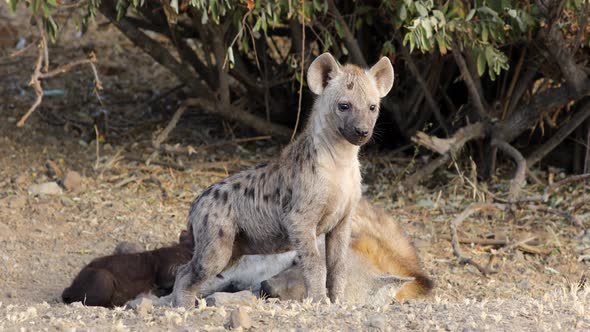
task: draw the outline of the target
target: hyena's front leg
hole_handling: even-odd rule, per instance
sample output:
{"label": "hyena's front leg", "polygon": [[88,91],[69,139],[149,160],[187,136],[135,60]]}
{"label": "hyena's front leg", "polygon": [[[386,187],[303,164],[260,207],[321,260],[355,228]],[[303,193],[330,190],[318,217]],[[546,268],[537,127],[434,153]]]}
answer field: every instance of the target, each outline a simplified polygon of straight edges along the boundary
{"label": "hyena's front leg", "polygon": [[327,285],[329,296],[332,302],[335,302],[337,298],[342,298],[345,290],[347,273],[347,256],[351,233],[351,220],[350,216],[346,216],[336,227],[326,234],[326,254],[327,276]]}
{"label": "hyena's front leg", "polygon": [[[299,262],[301,266],[305,284],[307,297],[311,298],[318,301],[326,297],[326,266],[324,261],[318,248],[316,229],[315,225],[310,226],[303,223],[292,223],[293,228],[290,234],[290,239],[296,250]],[[311,220],[306,218],[300,220]]]}

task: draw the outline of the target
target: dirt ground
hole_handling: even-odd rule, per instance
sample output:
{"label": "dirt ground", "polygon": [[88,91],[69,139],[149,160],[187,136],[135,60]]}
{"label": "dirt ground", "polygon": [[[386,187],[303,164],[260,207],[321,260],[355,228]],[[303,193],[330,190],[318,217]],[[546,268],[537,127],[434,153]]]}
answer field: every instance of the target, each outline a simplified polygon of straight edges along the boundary
{"label": "dirt ground", "polygon": [[[203,188],[229,173],[277,155],[282,143],[267,138],[237,144],[236,139],[256,136],[252,132],[195,110],[186,114],[167,142],[194,147],[194,153],[152,156],[151,133],[164,126],[184,94],[180,88],[164,94],[178,84],[171,75],[138,50],[101,18],[86,36],[78,37],[68,28],[49,52],[52,66],[86,56],[83,50],[94,49],[99,61],[97,65],[104,89],[100,93],[102,106],[94,94],[91,69],[83,66],[43,84],[48,93],[41,107],[21,129],[14,125],[35,99],[33,90],[27,86],[36,53],[30,51],[19,57],[9,58],[14,46],[0,49],[0,330],[138,330],[224,330],[234,307],[182,309],[159,308],[143,314],[121,308],[113,310],[60,304],[59,296],[81,267],[97,256],[109,254],[120,241],[137,241],[148,250],[175,241],[184,224],[190,202]],[[488,187],[469,180],[469,166],[457,165],[464,175],[459,177],[454,167],[439,172],[424,186],[401,192],[397,183],[403,173],[421,166],[422,161],[369,147],[362,154],[367,197],[390,212],[412,236],[423,257],[425,266],[437,285],[431,297],[409,303],[376,307],[371,305],[317,304],[263,300],[247,308],[255,330],[483,330],[590,330],[590,287],[577,287],[581,279],[590,273],[590,208],[579,206],[574,215],[585,227],[573,225],[568,219],[525,205],[511,212],[476,215],[465,222],[460,232],[461,237],[473,239],[506,239],[511,243],[534,236],[534,252],[515,246],[504,251],[481,244],[462,244],[463,252],[485,265],[493,252],[495,273],[484,278],[471,266],[461,266],[453,256],[449,239],[449,222],[469,204],[490,199],[489,191],[505,194],[508,184],[503,174]],[[590,197],[590,183],[573,183],[552,196],[551,206],[566,212]],[[63,175],[71,170],[81,174],[81,184],[55,195],[32,195],[27,190],[32,185],[56,180],[62,186]],[[97,147],[92,114],[101,110],[109,111],[108,131]],[[552,176],[557,180],[565,175],[534,170],[542,184],[528,183],[525,194],[539,193]],[[10,17],[5,23],[20,29],[18,34],[29,43],[36,37],[22,22]],[[0,3],[0,15],[6,15],[6,3]]]}

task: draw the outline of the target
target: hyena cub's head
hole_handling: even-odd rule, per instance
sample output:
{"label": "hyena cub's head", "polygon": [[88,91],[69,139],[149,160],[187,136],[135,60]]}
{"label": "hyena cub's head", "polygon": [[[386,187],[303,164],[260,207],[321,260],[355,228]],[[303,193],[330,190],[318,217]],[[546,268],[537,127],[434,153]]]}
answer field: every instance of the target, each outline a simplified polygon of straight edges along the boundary
{"label": "hyena cub's head", "polygon": [[324,53],[314,60],[310,66],[307,75],[307,81],[311,91],[318,95],[319,111],[324,112],[322,117],[330,128],[336,130],[350,143],[356,145],[365,144],[370,138],[378,116],[380,99],[386,95],[392,87],[394,79],[394,73],[392,65],[389,59],[384,57],[369,70],[365,70],[353,65],[340,66],[329,53]]}

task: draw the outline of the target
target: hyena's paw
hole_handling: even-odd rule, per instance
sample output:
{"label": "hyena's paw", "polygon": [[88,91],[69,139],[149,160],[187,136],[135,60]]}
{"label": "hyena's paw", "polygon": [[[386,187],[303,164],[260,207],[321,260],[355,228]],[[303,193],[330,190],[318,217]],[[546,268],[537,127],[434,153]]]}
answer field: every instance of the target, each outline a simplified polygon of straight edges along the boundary
{"label": "hyena's paw", "polygon": [[174,307],[182,307],[187,309],[194,308],[197,299],[195,295],[187,292],[183,292],[182,294],[178,294],[177,296],[174,296],[174,294],[171,294],[172,298],[171,305]]}
{"label": "hyena's paw", "polygon": [[171,307],[173,304],[173,299],[172,294],[165,296],[154,299],[153,300],[153,305],[156,307]]}
{"label": "hyena's paw", "polygon": [[132,309],[136,309],[142,305],[146,300],[151,301],[152,305],[158,301],[159,299],[158,297],[150,293],[146,293],[148,294],[142,294],[138,295],[135,299],[127,301],[125,304],[125,307],[128,308]]}
{"label": "hyena's paw", "polygon": [[308,294],[306,298],[307,300],[312,302],[313,303],[329,303],[330,301],[325,291],[319,291],[315,292],[308,292]]}

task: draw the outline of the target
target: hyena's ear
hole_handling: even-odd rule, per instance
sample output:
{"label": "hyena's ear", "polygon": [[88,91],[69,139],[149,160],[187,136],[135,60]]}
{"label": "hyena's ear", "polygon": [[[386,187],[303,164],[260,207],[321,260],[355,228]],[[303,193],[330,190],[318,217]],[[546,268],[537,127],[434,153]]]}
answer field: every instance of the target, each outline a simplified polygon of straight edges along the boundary
{"label": "hyena's ear", "polygon": [[318,95],[322,93],[324,89],[327,85],[330,79],[332,79],[339,70],[339,66],[336,61],[330,53],[324,53],[313,61],[308,70],[307,75],[307,82],[312,92]]}
{"label": "hyena's ear", "polygon": [[386,96],[392,88],[394,80],[394,70],[390,60],[386,57],[382,57],[370,70],[370,72],[376,80],[378,90],[379,90],[380,97]]}

